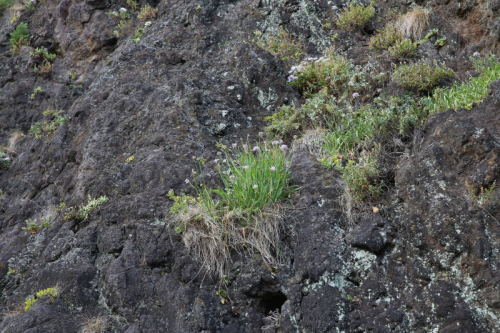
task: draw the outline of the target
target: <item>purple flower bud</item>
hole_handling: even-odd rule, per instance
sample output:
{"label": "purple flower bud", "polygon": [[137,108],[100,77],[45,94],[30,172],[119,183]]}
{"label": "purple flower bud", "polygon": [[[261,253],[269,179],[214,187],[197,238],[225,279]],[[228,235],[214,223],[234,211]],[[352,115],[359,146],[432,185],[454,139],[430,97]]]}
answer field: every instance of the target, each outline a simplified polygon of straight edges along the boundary
{"label": "purple flower bud", "polygon": [[253,185],[253,189],[257,189],[258,187],[258,185]]}
{"label": "purple flower bud", "polygon": [[478,52],[474,52],[473,56],[475,57],[479,57],[480,55],[480,53]]}
{"label": "purple flower bud", "polygon": [[257,146],[256,146],[251,150],[256,151],[260,151],[260,148]]}
{"label": "purple flower bud", "polygon": [[283,151],[288,150],[288,149],[287,145],[282,145],[281,148]]}
{"label": "purple flower bud", "polygon": [[354,86],[354,82],[350,81],[348,84],[351,86]]}
{"label": "purple flower bud", "polygon": [[272,165],[270,169],[273,171],[276,171],[276,168],[273,166]]}
{"label": "purple flower bud", "polygon": [[233,143],[232,146],[234,149],[237,145],[237,143]]}
{"label": "purple flower bud", "polygon": [[352,97],[355,98],[359,97],[359,93],[354,93],[353,92]]}
{"label": "purple flower bud", "polygon": [[250,166],[246,165],[241,168],[245,169],[248,169],[249,167]]}

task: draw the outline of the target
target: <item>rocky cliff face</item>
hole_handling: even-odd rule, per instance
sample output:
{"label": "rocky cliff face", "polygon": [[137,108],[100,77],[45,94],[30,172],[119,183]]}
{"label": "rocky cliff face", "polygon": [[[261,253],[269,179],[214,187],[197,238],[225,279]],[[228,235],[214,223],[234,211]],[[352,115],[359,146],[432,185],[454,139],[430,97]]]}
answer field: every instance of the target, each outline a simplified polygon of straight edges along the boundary
{"label": "rocky cliff face", "polygon": [[[381,212],[361,215],[355,225],[348,224],[338,202],[341,191],[337,172],[327,170],[308,152],[295,150],[292,157],[293,183],[302,188],[293,200],[295,207],[286,211],[287,230],[282,235],[283,261],[272,269],[256,258],[235,253],[227,290],[230,302],[222,304],[216,294],[221,281],[210,275],[187,252],[169,222],[169,191],[193,193],[184,181],[195,167],[193,157],[215,159],[217,142],[230,143],[242,138],[256,141],[265,124],[264,117],[272,114],[278,106],[301,102],[301,95],[285,82],[289,65],[249,41],[254,30],[276,29],[282,25],[301,38],[312,56],[335,44],[337,50],[361,64],[369,60],[383,67],[384,61],[371,58],[366,35],[323,28],[325,23],[332,22],[345,4],[341,1],[179,1],[149,2],[159,11],[137,43],[131,43],[137,27],[144,25],[135,17],[116,35],[117,20],[106,13],[125,5],[114,1],[43,1],[33,11],[19,10],[18,19],[11,22],[13,12],[4,13],[0,26],[0,143],[7,147],[14,130],[19,132],[10,145],[11,167],[0,169],[0,309],[6,314],[0,320],[0,332],[76,332],[101,316],[107,321],[109,332],[500,332],[500,203],[497,191],[484,206],[471,199],[470,192],[500,181],[500,83],[492,83],[488,100],[470,110],[446,111],[432,119],[396,163],[394,180]],[[431,8],[431,23],[446,34],[449,42],[438,52],[431,48],[424,56],[445,62],[463,78],[470,66],[465,59],[472,53],[498,50],[499,4],[494,1],[444,1],[416,2]],[[42,113],[47,109],[62,110],[67,119],[53,134],[37,139],[27,132],[34,123],[45,119]],[[74,207],[105,194],[110,200],[82,221],[65,221],[59,204]],[[37,46],[58,54],[51,74],[34,74],[29,54]],[[3,44],[20,21],[30,24],[30,43],[16,56]],[[380,3],[366,31],[373,31],[390,8],[405,12],[413,1]],[[42,297],[26,312],[16,310],[30,295],[59,284],[58,298]],[[50,216],[51,224],[34,235],[24,230],[26,220]],[[209,184],[220,183],[212,163],[203,168]],[[42,91],[30,97],[38,86]]]}

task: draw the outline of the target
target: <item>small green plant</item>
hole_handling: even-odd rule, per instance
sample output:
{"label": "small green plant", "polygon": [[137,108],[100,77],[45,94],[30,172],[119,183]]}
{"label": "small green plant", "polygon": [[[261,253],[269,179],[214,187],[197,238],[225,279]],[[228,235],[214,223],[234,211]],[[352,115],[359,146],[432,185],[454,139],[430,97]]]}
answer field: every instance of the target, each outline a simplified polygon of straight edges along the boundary
{"label": "small green plant", "polygon": [[30,96],[31,99],[34,100],[36,95],[44,91],[42,89],[41,87],[36,87],[38,88],[35,88],[33,93]]}
{"label": "small green plant", "polygon": [[3,195],[3,192],[0,188],[0,199]]}
{"label": "small green plant", "polygon": [[25,221],[27,225],[27,227],[23,227],[22,229],[30,233],[30,234],[34,234],[38,233],[39,229],[39,227],[36,220],[29,219]]}
{"label": "small green plant", "polygon": [[335,167],[342,172],[342,178],[346,185],[351,195],[359,201],[363,201],[369,198],[377,198],[382,192],[382,182],[377,180],[380,173],[377,167],[377,162],[376,158],[378,154],[378,149],[370,152],[364,151],[358,159],[357,161],[350,159],[344,166],[340,159],[335,161]]}
{"label": "small green plant", "polygon": [[429,39],[438,34],[439,30],[437,29],[431,29],[426,35],[423,40],[421,40],[417,42],[419,45],[426,42]]}
{"label": "small green plant", "polygon": [[10,275],[15,273],[16,271],[10,267],[9,268],[7,275]]}
{"label": "small green plant", "polygon": [[370,48],[374,50],[387,50],[398,42],[403,38],[402,33],[392,25],[387,25],[381,30],[374,34],[371,38],[369,44]]}
{"label": "small green plant", "polygon": [[124,27],[128,25],[128,22],[124,20],[120,20],[120,21],[116,28],[117,29],[112,32],[117,36],[119,36],[121,32],[124,28]]}
{"label": "small green plant", "polygon": [[16,28],[11,34],[10,36],[9,42],[11,46],[11,51],[13,55],[15,55],[19,53],[22,47],[22,46],[29,45],[29,31],[27,23],[20,23]]}
{"label": "small green plant", "polygon": [[136,10],[138,7],[138,3],[133,0],[127,0],[126,3],[127,5],[131,7],[133,11],[137,11]]}
{"label": "small green plant", "polygon": [[350,89],[349,83],[351,74],[350,72],[351,62],[345,58],[332,52],[320,58],[308,58],[304,60],[298,65],[291,68],[288,80],[289,84],[299,88],[308,94],[315,93],[326,88],[329,94],[334,94],[338,97],[343,92]]}
{"label": "small green plant", "polygon": [[34,64],[34,72],[40,74],[47,74],[52,72],[52,63],[55,59],[57,57],[56,54],[49,53],[47,49],[41,47],[34,50],[35,51],[30,51],[30,57]]}
{"label": "small green plant", "polygon": [[350,30],[359,29],[363,29],[367,22],[374,16],[375,12],[375,8],[373,7],[376,4],[373,0],[370,5],[365,7],[364,5],[353,2],[350,3],[349,8],[345,8],[343,12],[340,15],[337,21],[337,26],[342,29]]}
{"label": "small green plant", "polygon": [[38,291],[35,296],[30,297],[25,301],[25,305],[24,310],[26,313],[37,301],[37,300],[47,295],[49,295],[53,297],[57,297],[58,295],[57,288],[55,287],[53,288],[49,288],[42,290]]}
{"label": "small green plant", "polygon": [[283,60],[291,59],[296,61],[300,59],[300,58],[304,52],[304,48],[300,42],[294,37],[286,32],[283,27],[280,27],[279,31],[275,32],[271,32],[264,36],[261,32],[257,31],[254,32],[254,38],[249,41],[256,43],[260,47],[278,56]]}
{"label": "small green plant", "polygon": [[140,42],[140,39],[145,32],[145,29],[143,28],[138,28],[136,31],[136,32],[133,39],[132,38],[131,43],[136,43]]}
{"label": "small green plant", "polygon": [[480,189],[479,194],[476,194],[476,193],[473,187],[466,184],[469,194],[473,202],[481,208],[483,207],[491,200],[492,194],[496,187],[496,181],[494,181],[492,185],[488,188],[485,188],[481,186]]}
{"label": "small green plant", "polygon": [[34,10],[37,4],[37,1],[35,0],[29,0],[27,4],[26,5],[26,9],[30,10]]}
{"label": "small green plant", "polygon": [[432,67],[424,61],[416,63],[412,63],[408,65],[401,65],[397,67],[392,76],[393,80],[405,88],[423,91],[429,91],[434,87],[443,79],[454,77],[454,72],[451,70],[446,68],[444,63],[442,67],[438,66],[436,61]]}
{"label": "small green plant", "polygon": [[35,51],[30,51],[30,58],[33,60],[41,63],[46,61],[53,62],[57,56],[56,55],[49,52],[46,48],[40,47],[33,50]]}
{"label": "small green plant", "polygon": [[58,127],[66,122],[66,116],[60,114],[63,112],[62,110],[55,112],[52,110],[47,110],[42,114],[45,116],[50,116],[51,120],[43,122],[37,122],[33,124],[28,132],[34,135],[35,139],[39,140],[43,137],[48,138],[53,134]]}
{"label": "small green plant", "polygon": [[444,35],[444,37],[438,38],[434,44],[437,47],[441,47],[445,45],[447,39]]}
{"label": "small green plant", "polygon": [[37,219],[33,220],[29,219],[25,221],[27,225],[28,226],[21,228],[24,230],[30,233],[31,234],[36,234],[44,228],[45,228],[49,227],[51,223],[50,222],[51,216],[47,216],[49,217],[42,217],[40,220],[40,224],[38,224]]}
{"label": "small green plant", "polygon": [[77,73],[76,72],[72,73],[71,71],[68,71],[68,78],[72,79],[70,80],[75,80],[77,76]]}
{"label": "small green plant", "polygon": [[403,39],[398,41],[394,44],[395,45],[388,49],[389,54],[394,57],[399,58],[409,58],[416,57],[417,45],[417,44],[413,42],[409,39]]}
{"label": "small green plant", "polygon": [[138,15],[138,18],[143,21],[151,20],[152,19],[156,18],[157,12],[158,12],[158,8],[153,8],[149,5],[147,5],[143,7]]}
{"label": "small green plant", "polygon": [[14,1],[12,0],[0,0],[0,15],[8,8],[14,4]]}
{"label": "small green plant", "polygon": [[10,167],[11,160],[9,156],[4,152],[0,151],[0,168],[7,169]]}
{"label": "small green plant", "polygon": [[67,221],[73,220],[82,221],[86,220],[91,212],[93,211],[101,205],[109,201],[109,198],[106,196],[102,196],[96,199],[92,199],[89,195],[87,205],[81,205],[79,209],[73,207],[69,209],[66,213],[64,217]]}

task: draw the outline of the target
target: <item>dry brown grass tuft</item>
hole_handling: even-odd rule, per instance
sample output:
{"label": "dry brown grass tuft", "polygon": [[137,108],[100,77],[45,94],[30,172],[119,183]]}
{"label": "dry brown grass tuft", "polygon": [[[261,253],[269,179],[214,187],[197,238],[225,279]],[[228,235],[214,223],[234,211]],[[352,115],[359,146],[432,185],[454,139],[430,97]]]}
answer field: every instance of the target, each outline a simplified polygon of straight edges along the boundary
{"label": "dry brown grass tuft", "polygon": [[24,313],[24,307],[19,305],[20,306],[15,306],[14,308],[4,311],[3,316],[4,319],[14,317],[23,313]]}
{"label": "dry brown grass tuft", "polygon": [[293,142],[292,147],[294,151],[306,151],[320,159],[321,155],[321,151],[323,144],[325,140],[324,137],[325,131],[320,127],[314,129],[306,131],[302,137],[302,138],[298,139]]}
{"label": "dry brown grass tuft", "polygon": [[14,130],[10,135],[8,148],[8,152],[11,152],[9,153],[15,152],[16,146],[19,141],[24,135],[21,131],[17,130]]}
{"label": "dry brown grass tuft", "polygon": [[98,317],[92,318],[86,318],[85,322],[82,326],[80,333],[103,333],[108,329],[109,325],[107,319],[103,316],[99,315]]}
{"label": "dry brown grass tuft", "polygon": [[147,6],[143,7],[138,15],[138,17],[140,20],[145,21],[156,18],[157,12],[158,12],[158,8],[153,8],[149,5],[145,5]]}
{"label": "dry brown grass tuft", "polygon": [[412,41],[416,41],[422,38],[423,34],[427,27],[429,23],[429,19],[428,15],[424,10],[420,9],[415,9],[402,16],[396,21],[395,26],[403,35],[403,37],[411,39]]}
{"label": "dry brown grass tuft", "polygon": [[[185,231],[182,235],[182,239],[190,254],[209,271],[223,276],[229,268],[232,251],[247,251],[251,254],[258,253],[266,263],[276,263],[276,257],[272,254],[278,252],[280,231],[283,229],[284,223],[283,211],[279,205],[275,204],[264,208],[261,213],[254,213],[248,220],[246,216],[249,212],[239,211],[232,211],[228,213],[222,219],[216,219],[205,211],[198,205],[190,205],[187,210],[176,217],[176,223],[185,223]],[[245,220],[247,225],[242,226]]]}

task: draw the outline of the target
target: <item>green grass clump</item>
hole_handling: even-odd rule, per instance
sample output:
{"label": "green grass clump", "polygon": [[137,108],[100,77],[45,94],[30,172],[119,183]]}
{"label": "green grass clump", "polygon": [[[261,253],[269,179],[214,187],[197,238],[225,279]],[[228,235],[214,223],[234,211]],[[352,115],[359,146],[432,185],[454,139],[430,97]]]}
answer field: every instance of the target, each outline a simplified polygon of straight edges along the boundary
{"label": "green grass clump", "polygon": [[16,28],[10,35],[11,36],[9,40],[9,42],[12,48],[11,51],[13,55],[15,55],[19,53],[21,48],[25,45],[29,45],[29,31],[27,23],[20,23]]}
{"label": "green grass clump", "polygon": [[12,0],[0,0],[0,15],[8,8],[15,3],[14,2],[13,0]]}
{"label": "green grass clump", "polygon": [[376,50],[387,50],[394,45],[403,38],[402,33],[396,28],[392,25],[388,25],[373,35],[370,40],[369,45],[371,49]]}
{"label": "green grass clump", "polygon": [[296,187],[289,187],[288,184],[291,178],[287,163],[289,163],[288,147],[275,140],[272,144],[257,145],[252,148],[247,146],[230,150],[222,146],[224,156],[223,163],[217,167],[225,187],[224,189],[216,189],[212,191],[221,197],[220,204],[228,211],[239,209],[253,212],[258,211],[265,206],[287,198],[292,193],[296,191]]}
{"label": "green grass clump", "polygon": [[288,80],[289,84],[297,87],[308,94],[316,93],[324,88],[328,89],[328,93],[337,95],[341,94],[346,90],[346,86],[350,79],[352,74],[350,70],[352,65],[346,58],[332,52],[320,58],[308,58],[304,60],[298,65],[291,68]]}
{"label": "green grass clump", "polygon": [[247,144],[234,144],[230,147],[218,145],[221,150],[219,156],[213,163],[221,178],[223,186],[215,189],[208,188],[202,181],[202,173],[193,172],[193,181],[186,179],[186,183],[191,184],[197,192],[197,198],[185,195],[177,196],[171,191],[168,196],[175,202],[170,210],[176,222],[175,231],[180,234],[185,245],[191,254],[209,270],[223,277],[230,265],[231,252],[243,250],[259,254],[266,263],[276,262],[280,242],[279,238],[284,222],[278,202],[286,200],[298,187],[288,185],[291,179],[289,167],[290,163],[287,146],[278,141],[270,143],[257,144],[253,147]]}
{"label": "green grass clump", "polygon": [[[290,172],[287,165],[289,157],[286,145],[281,145],[277,140],[270,144],[257,145],[252,148],[246,144],[229,148],[223,145],[218,145],[222,150],[222,157],[215,160],[217,169],[225,188],[209,189],[205,185],[196,183],[196,176],[194,186],[198,194],[199,200],[206,210],[217,215],[223,215],[228,212],[237,210],[252,214],[259,211],[265,206],[287,198],[297,188],[288,186],[290,179]],[[175,202],[179,205],[192,204],[192,200],[185,199]],[[212,198],[212,192],[220,197],[216,200]],[[179,209],[174,205],[174,210]]]}
{"label": "green grass clump", "polygon": [[417,44],[413,42],[409,39],[404,39],[397,41],[393,46],[388,49],[390,55],[397,58],[411,58],[416,57],[417,53]]}
{"label": "green grass clump", "polygon": [[353,2],[350,3],[349,8],[345,8],[343,12],[340,15],[337,21],[337,26],[342,29],[350,30],[359,29],[363,29],[367,22],[374,16],[375,12],[374,5],[374,1],[373,0],[369,6],[365,7],[364,5]]}
{"label": "green grass clump", "polygon": [[283,60],[291,59],[296,61],[300,59],[304,52],[304,48],[300,41],[291,35],[286,32],[283,27],[280,27],[279,31],[274,34],[270,33],[265,36],[261,32],[257,31],[254,32],[254,37],[251,41],[255,43],[260,47],[278,56]]}
{"label": "green grass clump", "polygon": [[421,62],[402,65],[397,67],[392,76],[393,80],[405,88],[410,89],[415,89],[421,91],[428,91],[437,85],[439,81],[446,78],[450,78],[454,76],[454,72],[443,65],[443,67],[438,66],[435,61],[434,66],[429,65],[424,61]]}
{"label": "green grass clump", "polygon": [[378,148],[371,151],[364,150],[357,159],[348,159],[346,164],[341,158],[334,158],[333,163],[336,169],[342,172],[342,178],[346,185],[350,195],[360,202],[369,198],[374,199],[378,197],[382,192],[383,182],[377,179],[380,174],[377,163]]}
{"label": "green grass clump", "polygon": [[459,108],[465,108],[469,111],[474,104],[480,104],[488,95],[489,89],[491,82],[500,79],[500,64],[496,58],[492,56],[487,56],[483,58],[477,56],[471,58],[474,64],[475,70],[481,74],[478,77],[472,78],[465,82],[458,84],[455,82],[451,88],[437,88],[434,92],[432,98],[428,99],[430,112],[435,113],[444,111],[450,108],[456,110]]}

